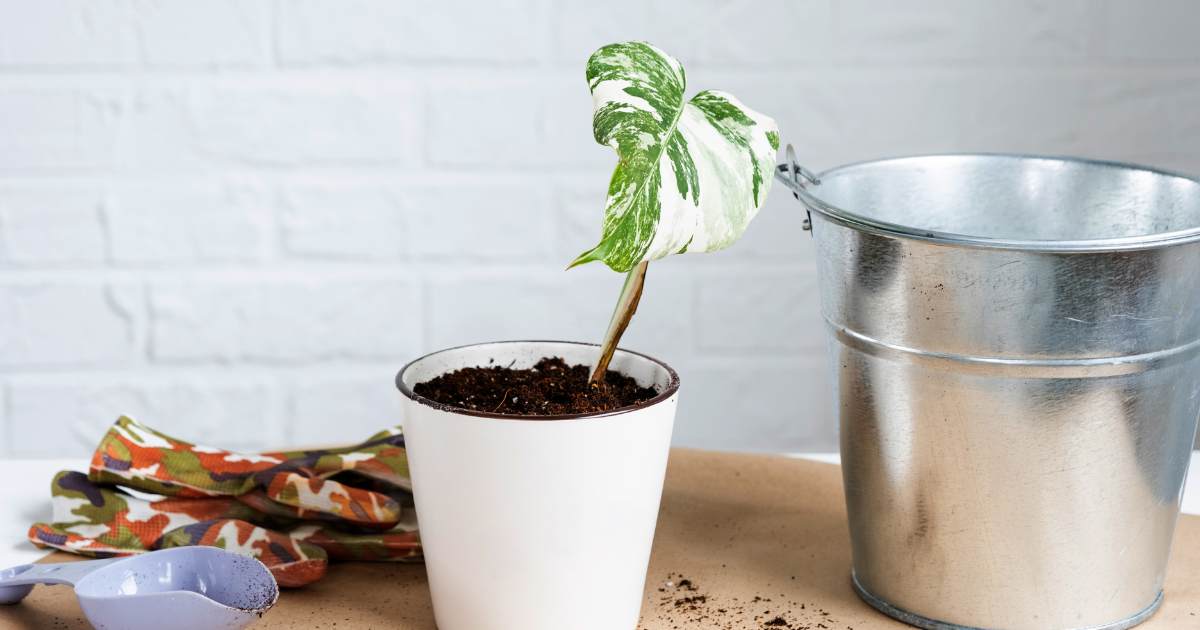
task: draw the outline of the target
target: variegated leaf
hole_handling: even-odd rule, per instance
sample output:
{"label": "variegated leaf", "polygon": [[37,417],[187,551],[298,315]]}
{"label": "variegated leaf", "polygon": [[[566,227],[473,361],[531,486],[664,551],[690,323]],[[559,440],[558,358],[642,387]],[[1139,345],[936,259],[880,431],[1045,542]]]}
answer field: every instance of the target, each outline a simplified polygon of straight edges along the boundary
{"label": "variegated leaf", "polygon": [[597,142],[613,147],[620,158],[610,182],[601,243],[578,257],[571,266],[600,260],[616,271],[626,272],[638,263],[684,252],[710,252],[733,245],[760,209],[770,189],[779,137],[775,121],[746,107],[730,94],[718,91],[704,91],[684,103],[685,73],[679,61],[646,42],[625,42],[602,47],[589,60],[586,73],[594,100],[594,135]]}

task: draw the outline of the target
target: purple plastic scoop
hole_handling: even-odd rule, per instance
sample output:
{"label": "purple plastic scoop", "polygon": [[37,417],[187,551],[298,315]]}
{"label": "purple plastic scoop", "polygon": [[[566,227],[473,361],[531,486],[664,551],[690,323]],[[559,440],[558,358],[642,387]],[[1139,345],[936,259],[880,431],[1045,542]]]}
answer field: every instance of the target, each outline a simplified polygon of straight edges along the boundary
{"label": "purple plastic scoop", "polygon": [[276,602],[279,590],[275,580],[266,567],[256,559],[212,547],[179,547],[128,557],[58,564],[31,564],[0,570],[0,604],[13,604],[27,596],[36,583],[71,585],[87,620],[98,630],[238,630],[251,624]]}

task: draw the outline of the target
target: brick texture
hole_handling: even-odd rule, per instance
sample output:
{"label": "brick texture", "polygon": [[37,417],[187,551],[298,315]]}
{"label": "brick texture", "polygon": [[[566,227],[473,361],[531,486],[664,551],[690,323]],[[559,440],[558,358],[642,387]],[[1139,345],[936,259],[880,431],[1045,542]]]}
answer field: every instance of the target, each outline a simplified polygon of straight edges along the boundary
{"label": "brick texture", "polygon": [[0,62],[11,67],[84,67],[129,66],[137,60],[136,20],[131,3],[126,0],[48,0],[44,2],[28,3],[23,0],[4,0],[0,5],[0,13],[6,17],[0,23]]}
{"label": "brick texture", "polygon": [[286,429],[289,443],[301,446],[357,443],[365,440],[383,428],[396,424],[400,406],[397,391],[390,383],[392,375],[388,367],[378,369],[371,375],[342,374],[336,375],[308,375],[291,380],[288,385],[289,401]]}
{"label": "brick texture", "polygon": [[[965,2],[950,0],[618,0],[602,4],[564,0],[405,2],[397,0],[0,0],[0,457],[84,456],[117,414],[126,413],[188,439],[241,449],[360,440],[399,419],[392,377],[403,363],[431,350],[464,343],[519,338],[600,339],[623,279],[599,264],[566,271],[569,261],[596,243],[614,155],[592,138],[584,62],[600,45],[626,39],[648,39],[679,57],[688,69],[689,92],[722,88],[778,120],[782,137],[812,170],[891,155],[970,151],[1072,154],[1200,173],[1200,9],[1189,0],[1040,0]],[[800,229],[805,213],[778,187],[738,244],[712,255],[675,257],[651,265],[643,303],[622,345],[664,358],[682,374],[683,390],[675,440],[683,446],[760,451],[833,450],[837,443],[811,237]]]}
{"label": "brick texture", "polygon": [[285,187],[280,192],[278,210],[282,251],[285,256],[298,259],[397,260],[407,251],[404,208],[400,192],[389,184],[334,182],[307,182]]}
{"label": "brick texture", "polygon": [[117,186],[109,193],[105,216],[110,237],[111,258],[117,263],[154,265],[176,263],[262,260],[267,254],[271,230],[268,200],[262,187],[247,183],[160,181]]}
{"label": "brick texture", "polygon": [[421,306],[410,280],[391,276],[379,278],[283,279],[244,280],[236,279],[154,284],[150,290],[150,358],[163,362],[214,362],[295,363],[339,359],[405,359],[417,351],[418,323]]}
{"label": "brick texture", "polygon": [[279,12],[278,53],[280,62],[286,64],[361,63],[403,61],[427,63],[468,62],[490,65],[533,65],[540,59],[539,30],[542,18],[533,0],[510,0],[491,2],[452,0],[441,2],[395,2],[388,0],[351,0],[331,3],[320,0],[297,0],[280,4]]}
{"label": "brick texture", "polygon": [[63,281],[4,283],[0,287],[0,366],[15,368],[85,366],[111,366],[131,363],[136,357],[137,312],[140,308],[140,288],[130,284],[104,284]]}
{"label": "brick texture", "polygon": [[103,193],[99,188],[90,186],[63,187],[42,184],[31,186],[19,186],[0,189],[0,259],[10,264],[30,267],[102,265],[106,259],[106,236],[102,213]]}
{"label": "brick texture", "polygon": [[9,121],[0,127],[0,173],[40,173],[61,174],[98,169],[111,168],[116,162],[119,125],[126,113],[124,95],[119,87],[82,88],[64,84],[49,86],[4,86],[0,82],[0,120]]}
{"label": "brick texture", "polygon": [[[268,440],[274,393],[261,379],[243,378],[232,379],[229,375],[210,374],[201,379],[164,379],[155,375],[142,374],[119,379],[86,377],[69,380],[18,377],[9,387],[10,433],[12,454],[19,457],[88,457],[95,447],[95,441],[119,415],[124,414],[149,423],[169,434],[192,442],[227,445],[231,448],[254,447]],[[46,418],[53,418],[62,431],[55,431],[56,440],[47,440],[44,429]]]}

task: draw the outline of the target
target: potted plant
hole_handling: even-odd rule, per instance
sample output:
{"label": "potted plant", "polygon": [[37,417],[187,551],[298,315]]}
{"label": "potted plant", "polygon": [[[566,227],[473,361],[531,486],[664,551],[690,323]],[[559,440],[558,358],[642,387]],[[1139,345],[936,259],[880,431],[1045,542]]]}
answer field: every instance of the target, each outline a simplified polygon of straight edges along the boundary
{"label": "potted plant", "polygon": [[743,106],[729,94],[709,90],[684,101],[685,77],[681,63],[649,43],[627,42],[604,46],[589,59],[586,74],[594,100],[595,140],[615,149],[619,157],[609,188],[601,242],[570,265],[599,261],[628,276],[602,344],[526,341],[481,344],[436,352],[406,365],[397,376],[410,469],[436,619],[440,630],[633,629],[638,623],[644,584],[664,478],[680,378],[666,363],[616,346],[638,305],[649,261],[673,254],[717,251],[734,243],[765,201],[772,179],[778,140],[776,122]]}

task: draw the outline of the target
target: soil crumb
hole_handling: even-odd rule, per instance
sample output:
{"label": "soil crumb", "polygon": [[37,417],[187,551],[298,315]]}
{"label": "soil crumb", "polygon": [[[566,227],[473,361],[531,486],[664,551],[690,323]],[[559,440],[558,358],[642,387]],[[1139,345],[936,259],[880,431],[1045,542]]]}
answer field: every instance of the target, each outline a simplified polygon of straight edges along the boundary
{"label": "soil crumb", "polygon": [[[692,579],[683,579],[683,575],[672,572],[666,576],[665,585],[657,589],[660,594],[653,597],[658,601],[651,618],[671,628],[711,627],[727,630],[853,630],[853,628],[834,619],[816,604],[792,601],[782,593],[773,603],[772,598],[759,595],[739,597],[730,595],[719,596],[700,586]],[[642,623],[639,628],[646,628],[648,624]]]}
{"label": "soil crumb", "polygon": [[561,357],[542,358],[532,369],[512,369],[500,366],[463,368],[413,386],[416,394],[442,404],[469,410],[512,415],[560,415],[598,412],[639,405],[659,395],[655,389],[639,386],[635,380],[613,370],[607,370],[604,384],[594,387],[588,384],[589,365],[568,366]]}

